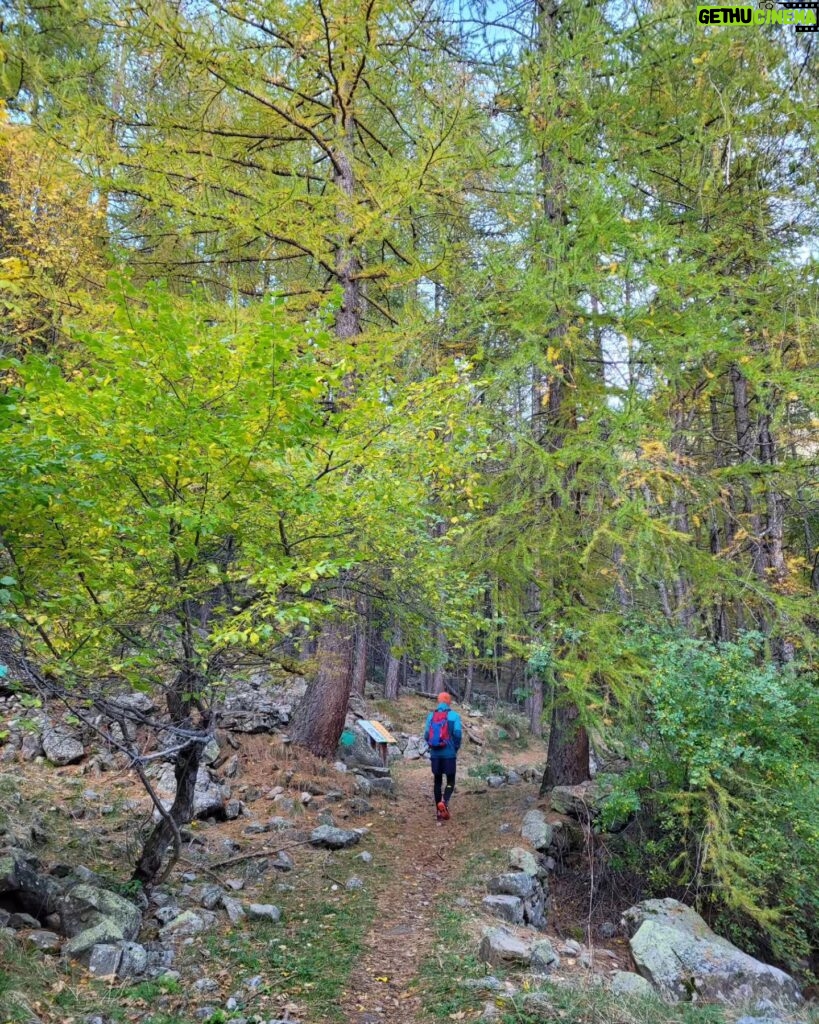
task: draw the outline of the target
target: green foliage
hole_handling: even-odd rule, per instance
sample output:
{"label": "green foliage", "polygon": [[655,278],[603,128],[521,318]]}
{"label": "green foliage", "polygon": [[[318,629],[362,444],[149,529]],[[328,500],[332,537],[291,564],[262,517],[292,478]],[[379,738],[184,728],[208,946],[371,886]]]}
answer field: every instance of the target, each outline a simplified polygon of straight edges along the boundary
{"label": "green foliage", "polygon": [[505,770],[502,764],[490,756],[488,760],[482,762],[476,765],[470,766],[467,770],[467,776],[485,780],[490,776],[495,775],[504,775]]}
{"label": "green foliage", "polygon": [[739,939],[758,944],[760,928],[775,956],[795,967],[815,943],[819,900],[813,872],[819,856],[819,698],[813,676],[793,665],[781,668],[761,659],[762,637],[751,632],[734,643],[713,644],[684,637],[642,634],[637,641],[650,665],[646,717],[639,733],[652,738],[648,745],[638,743],[632,751],[633,769],[614,796],[617,806],[642,803],[655,815],[660,834],[646,854],[645,867],[655,872],[658,892],[670,883],[698,893],[705,909],[721,913],[722,926]]}
{"label": "green foliage", "polygon": [[[19,570],[4,616],[26,639],[36,657],[65,679],[106,668],[138,689],[160,682],[185,645],[188,666],[207,681],[219,677],[214,663],[235,648],[270,648],[296,630],[322,618],[335,578],[355,566],[392,567],[392,586],[409,585],[439,605],[450,598],[449,621],[467,621],[457,596],[467,581],[451,571],[449,547],[431,538],[426,462],[407,471],[407,451],[421,447],[438,471],[454,471],[431,424],[442,419],[467,450],[472,443],[468,422],[458,425],[454,417],[470,393],[463,375],[449,367],[436,377],[395,391],[387,404],[378,377],[360,385],[354,399],[340,397],[357,365],[355,349],[333,342],[319,317],[295,328],[274,303],[233,314],[204,300],[174,298],[159,286],[135,295],[126,288],[119,299],[114,324],[107,332],[78,333],[79,346],[56,358],[50,354],[10,363],[23,415],[8,427],[0,463],[0,493],[5,545]],[[110,665],[113,645],[121,652]]]}

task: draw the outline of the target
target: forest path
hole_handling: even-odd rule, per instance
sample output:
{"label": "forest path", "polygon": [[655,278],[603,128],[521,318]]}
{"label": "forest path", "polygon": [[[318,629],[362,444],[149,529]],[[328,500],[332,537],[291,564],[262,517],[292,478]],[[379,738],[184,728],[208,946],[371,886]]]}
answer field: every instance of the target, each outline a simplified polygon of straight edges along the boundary
{"label": "forest path", "polygon": [[455,885],[472,848],[468,825],[469,798],[453,796],[453,817],[445,823],[436,822],[432,791],[432,777],[427,760],[404,766],[397,774],[397,798],[379,835],[387,875],[377,895],[375,918],[341,1005],[348,1024],[421,1024],[421,996],[415,983],[424,964],[434,953],[434,916],[442,894],[449,900],[458,895]]}

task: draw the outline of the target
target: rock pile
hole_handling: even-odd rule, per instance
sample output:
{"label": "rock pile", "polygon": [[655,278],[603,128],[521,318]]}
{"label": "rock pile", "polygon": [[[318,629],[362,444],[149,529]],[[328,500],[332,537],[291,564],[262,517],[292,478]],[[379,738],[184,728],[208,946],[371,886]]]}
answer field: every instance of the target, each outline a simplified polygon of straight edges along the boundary
{"label": "rock pile", "polygon": [[533,855],[521,848],[514,848],[508,852],[509,871],[490,878],[487,885],[490,894],[483,899],[483,908],[491,914],[513,924],[526,924],[537,929],[545,929],[549,905],[547,873],[545,866],[537,862]]}

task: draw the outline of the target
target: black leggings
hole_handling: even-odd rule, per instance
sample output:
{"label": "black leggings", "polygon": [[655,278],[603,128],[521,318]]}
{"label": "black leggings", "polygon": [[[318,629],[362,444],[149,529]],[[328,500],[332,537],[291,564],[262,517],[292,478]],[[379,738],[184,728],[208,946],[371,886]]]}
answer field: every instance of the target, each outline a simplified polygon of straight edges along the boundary
{"label": "black leggings", "polygon": [[[436,805],[441,801],[443,792],[443,801],[448,803],[455,789],[456,769],[456,757],[438,757],[432,756],[431,761],[431,766],[434,778],[434,798]],[[443,778],[446,774],[446,788],[443,790]]]}

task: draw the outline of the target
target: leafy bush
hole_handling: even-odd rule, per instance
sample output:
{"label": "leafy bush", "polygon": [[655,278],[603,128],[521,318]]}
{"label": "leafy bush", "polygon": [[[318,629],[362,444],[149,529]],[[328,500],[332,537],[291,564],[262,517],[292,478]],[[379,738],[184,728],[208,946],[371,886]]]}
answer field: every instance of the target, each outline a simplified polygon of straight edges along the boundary
{"label": "leafy bush", "polygon": [[714,644],[689,638],[640,635],[636,642],[651,669],[641,734],[650,741],[634,744],[631,772],[623,781],[612,814],[631,798],[653,809],[658,843],[669,856],[656,882],[684,887],[718,923],[719,927],[746,948],[751,945],[793,967],[804,967],[819,935],[819,888],[816,883],[816,866],[819,862],[819,694],[814,677],[794,666],[780,667],[762,660],[762,637],[749,632],[733,643]]}

